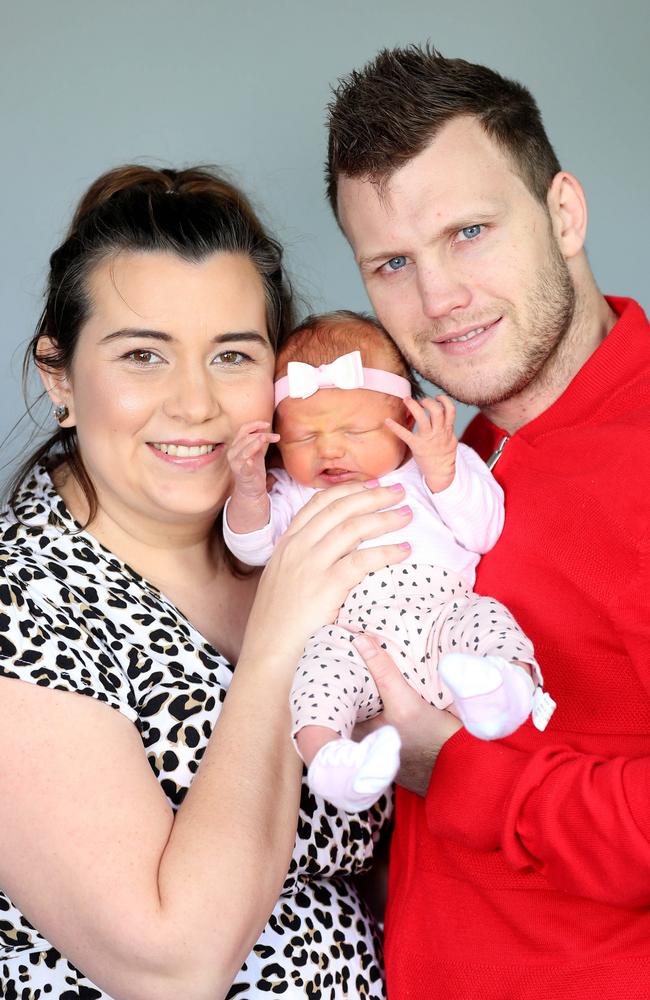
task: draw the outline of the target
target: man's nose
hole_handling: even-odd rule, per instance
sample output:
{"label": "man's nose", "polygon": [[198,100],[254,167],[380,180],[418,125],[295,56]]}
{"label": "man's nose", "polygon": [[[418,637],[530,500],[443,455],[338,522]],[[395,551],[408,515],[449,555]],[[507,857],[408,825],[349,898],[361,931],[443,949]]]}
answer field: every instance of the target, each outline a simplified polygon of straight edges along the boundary
{"label": "man's nose", "polygon": [[470,305],[472,296],[467,276],[455,265],[447,261],[441,262],[437,260],[422,265],[418,270],[418,282],[423,314],[430,319],[437,319],[445,317],[457,309],[464,309]]}

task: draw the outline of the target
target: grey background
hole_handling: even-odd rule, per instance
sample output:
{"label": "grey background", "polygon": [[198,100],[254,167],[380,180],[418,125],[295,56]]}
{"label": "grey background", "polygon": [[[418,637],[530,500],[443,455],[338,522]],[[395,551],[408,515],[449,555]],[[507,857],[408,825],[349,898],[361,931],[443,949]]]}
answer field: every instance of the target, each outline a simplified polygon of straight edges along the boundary
{"label": "grey background", "polygon": [[5,362],[0,373],[0,439],[5,439],[0,466],[23,446],[24,434],[11,428],[23,412],[19,378],[23,349],[39,315],[48,255],[61,239],[75,202],[91,180],[110,166],[133,160],[174,166],[205,162],[226,166],[244,187],[284,245],[295,284],[311,309],[367,307],[366,298],[347,247],[323,199],[324,114],[330,83],[373,56],[380,47],[430,39],[445,54],[485,63],[527,84],[535,94],[562,164],[583,180],[591,210],[588,251],[602,290],[637,297],[648,310],[650,298],[647,282],[650,142],[648,128],[650,8],[646,0],[548,0],[529,5],[517,0],[135,0],[0,0],[0,96],[2,115],[0,178],[2,342]]}

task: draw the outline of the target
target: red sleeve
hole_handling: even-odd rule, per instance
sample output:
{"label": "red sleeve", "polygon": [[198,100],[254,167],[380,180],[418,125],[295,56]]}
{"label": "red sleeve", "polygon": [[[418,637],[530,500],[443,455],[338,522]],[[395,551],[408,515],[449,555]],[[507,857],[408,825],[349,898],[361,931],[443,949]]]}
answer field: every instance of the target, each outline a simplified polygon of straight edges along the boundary
{"label": "red sleeve", "polygon": [[545,875],[551,884],[570,893],[615,905],[640,907],[650,905],[650,757],[610,759],[579,753],[563,745],[549,745],[531,754],[502,742],[482,743],[462,730],[448,742],[439,755],[426,799],[427,822],[435,835],[460,841],[465,847],[485,852],[501,849],[510,865],[521,871],[531,868]]}

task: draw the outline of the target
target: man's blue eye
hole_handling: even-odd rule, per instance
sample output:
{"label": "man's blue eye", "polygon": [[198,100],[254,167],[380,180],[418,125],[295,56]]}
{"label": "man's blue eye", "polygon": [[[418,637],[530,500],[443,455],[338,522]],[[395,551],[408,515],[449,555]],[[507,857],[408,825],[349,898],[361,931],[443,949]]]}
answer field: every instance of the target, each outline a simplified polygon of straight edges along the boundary
{"label": "man's blue eye", "polygon": [[480,233],[482,229],[482,226],[478,224],[463,228],[461,231],[465,239],[470,240],[476,238]]}
{"label": "man's blue eye", "polygon": [[401,255],[391,258],[387,263],[388,267],[393,270],[398,270],[404,267],[407,260],[406,256]]}

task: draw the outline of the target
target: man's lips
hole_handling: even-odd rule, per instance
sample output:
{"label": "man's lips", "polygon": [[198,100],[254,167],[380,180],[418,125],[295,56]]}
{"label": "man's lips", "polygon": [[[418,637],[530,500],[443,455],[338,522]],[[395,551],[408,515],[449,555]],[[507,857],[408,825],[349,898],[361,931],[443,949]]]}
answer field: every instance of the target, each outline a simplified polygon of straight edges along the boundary
{"label": "man's lips", "polygon": [[470,325],[451,331],[443,336],[435,338],[433,342],[447,353],[468,353],[482,346],[485,342],[495,331],[502,317],[500,316],[495,319],[484,324],[478,324]]}

